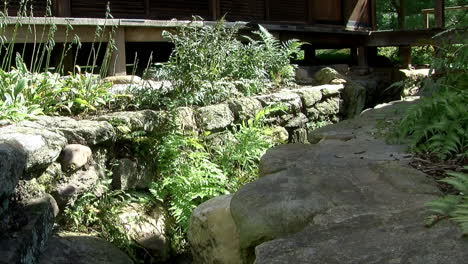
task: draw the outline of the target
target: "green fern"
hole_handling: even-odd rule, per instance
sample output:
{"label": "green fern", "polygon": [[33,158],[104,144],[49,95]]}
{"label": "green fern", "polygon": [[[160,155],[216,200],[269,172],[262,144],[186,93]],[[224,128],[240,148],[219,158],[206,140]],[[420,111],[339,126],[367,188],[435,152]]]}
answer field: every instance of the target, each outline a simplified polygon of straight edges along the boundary
{"label": "green fern", "polygon": [[468,90],[451,90],[438,93],[430,97],[421,99],[418,104],[410,108],[405,116],[398,125],[396,135],[400,141],[409,140],[410,148],[417,153],[428,154],[440,159],[456,158],[461,159],[468,157],[468,116],[466,112],[466,102],[468,102]]}
{"label": "green fern", "polygon": [[[463,234],[468,235],[468,173],[458,172],[447,173],[451,177],[448,177],[440,181],[451,185],[458,193],[458,195],[448,195],[442,198],[428,203],[429,211],[435,214],[447,217],[459,224],[460,227]],[[468,167],[465,167],[465,170],[468,170]]]}

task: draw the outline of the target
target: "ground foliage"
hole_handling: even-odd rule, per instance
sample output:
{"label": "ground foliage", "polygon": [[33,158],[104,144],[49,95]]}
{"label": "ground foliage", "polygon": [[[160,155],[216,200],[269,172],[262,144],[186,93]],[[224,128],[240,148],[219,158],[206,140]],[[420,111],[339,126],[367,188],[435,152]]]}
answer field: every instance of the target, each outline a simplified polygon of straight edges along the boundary
{"label": "ground foliage", "polygon": [[[423,160],[448,164],[466,165],[468,161],[468,116],[467,112],[468,92],[468,45],[465,40],[460,39],[459,44],[443,44],[438,47],[437,56],[433,57],[431,67],[432,76],[420,82],[423,96],[418,103],[409,109],[396,127],[395,134],[398,141],[408,143],[411,149]],[[439,215],[431,218],[437,220],[443,217],[447,217],[459,223],[464,234],[468,232],[468,206],[466,196],[468,189],[468,174],[459,170],[446,173],[451,177],[440,180],[443,186],[449,186],[448,190],[454,190],[454,193],[428,204],[430,211]],[[452,30],[448,30],[436,37],[443,38],[445,34],[454,34]]]}

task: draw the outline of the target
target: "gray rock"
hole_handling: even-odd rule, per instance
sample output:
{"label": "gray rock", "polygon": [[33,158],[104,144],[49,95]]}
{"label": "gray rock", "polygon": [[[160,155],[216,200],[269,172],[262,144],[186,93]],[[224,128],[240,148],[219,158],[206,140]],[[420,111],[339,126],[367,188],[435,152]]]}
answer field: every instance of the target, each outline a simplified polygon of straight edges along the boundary
{"label": "gray rock", "polygon": [[282,118],[286,121],[284,125],[284,127],[289,128],[295,128],[304,127],[309,121],[306,115],[302,113],[299,113],[295,115],[283,115]]}
{"label": "gray rock", "polygon": [[240,257],[239,236],[230,212],[230,204],[232,195],[226,195],[214,198],[200,205],[194,210],[190,219],[190,224],[188,234],[188,238],[195,263],[204,264],[215,264],[219,263],[228,264],[238,264],[243,262]]}
{"label": "gray rock", "polygon": [[342,93],[341,92],[341,97],[344,101],[342,114],[343,113],[347,118],[351,118],[359,114],[364,108],[366,101],[366,88],[357,83],[350,80],[333,69],[328,67],[318,71],[315,75],[315,77],[317,84],[344,84],[344,89]]}
{"label": "gray rock", "polygon": [[292,90],[292,92],[299,94],[302,100],[303,105],[306,107],[310,107],[314,105],[322,99],[322,91],[323,87],[319,86],[307,86],[299,89]]}
{"label": "gray rock", "polygon": [[451,224],[445,221],[430,229],[425,228],[423,221],[425,215],[419,212],[414,212],[412,207],[398,214],[371,214],[357,216],[342,223],[325,226],[308,226],[302,231],[290,237],[278,239],[264,243],[256,247],[255,252],[256,257],[255,264],[279,264],[287,263],[310,264],[333,263],[341,264],[364,263],[403,263],[426,264],[451,263],[465,263],[468,256],[466,249],[468,245],[468,241],[460,236],[457,229]]}
{"label": "gray rock", "polygon": [[313,70],[309,67],[300,66],[296,68],[296,74],[295,78],[297,83],[300,84],[312,84],[314,80],[313,75]]}
{"label": "gray rock", "polygon": [[170,241],[166,233],[166,216],[163,207],[160,205],[154,206],[149,210],[143,206],[135,203],[133,203],[123,208],[122,212],[119,216],[120,221],[129,236],[134,240],[149,253],[150,253],[152,257],[159,261],[164,261],[168,259],[170,255]]}
{"label": "gray rock", "polygon": [[86,165],[89,165],[92,160],[92,153],[91,149],[87,146],[82,145],[78,144],[70,144],[66,145],[62,152],[60,161],[62,169],[65,171],[74,171],[79,169]]}
{"label": "gray rock", "polygon": [[292,133],[292,138],[291,143],[300,143],[307,144],[308,142],[308,134],[307,129],[303,128],[297,128],[299,129],[295,129]]}
{"label": "gray rock", "polygon": [[13,191],[19,180],[23,175],[23,173],[26,167],[26,154],[23,150],[22,147],[14,144],[4,143],[0,143],[0,210],[0,216],[4,210],[6,210],[8,199],[10,195]]}
{"label": "gray rock", "polygon": [[112,171],[112,186],[116,189],[124,190],[147,189],[150,185],[156,178],[156,170],[152,166],[141,161],[135,161],[125,158],[116,161],[116,164]]}
{"label": "gray rock", "polygon": [[296,113],[301,112],[302,106],[302,102],[301,97],[297,94],[289,90],[283,90],[281,91],[276,93],[265,95],[263,95],[255,97],[257,99],[261,102],[264,107],[268,106],[277,105],[283,105],[287,107],[288,108],[288,112],[292,113]]}
{"label": "gray rock", "polygon": [[86,170],[79,170],[75,172],[69,177],[62,178],[52,191],[52,194],[57,201],[60,207],[66,205],[68,201],[76,199],[79,195],[83,194],[88,191],[92,191],[98,182],[99,179],[102,178],[102,171],[94,165],[92,165]]}
{"label": "gray rock", "polygon": [[234,120],[234,115],[229,108],[228,104],[216,104],[218,105],[213,105],[199,108],[197,111],[197,120],[200,127],[206,130],[218,130],[223,129],[231,125]]}
{"label": "gray rock", "polygon": [[116,247],[105,240],[81,233],[61,233],[51,238],[45,251],[39,258],[37,263],[42,264],[62,264],[66,263],[81,264],[133,264],[133,261],[123,252]]}
{"label": "gray rock", "polygon": [[91,146],[112,143],[115,139],[115,132],[112,126],[107,122],[103,122],[88,120],[76,120],[66,117],[61,117],[39,116],[34,123],[40,125],[49,130],[61,132],[67,139],[69,144],[79,144]]}
{"label": "gray rock", "polygon": [[289,134],[287,130],[283,127],[279,126],[276,126],[272,128],[272,134],[271,136],[273,140],[273,142],[275,142],[279,144],[284,144],[288,143],[289,139]]}
{"label": "gray rock", "polygon": [[261,102],[253,98],[247,97],[241,97],[243,98],[238,98],[228,101],[228,104],[231,110],[234,114],[236,120],[241,121],[250,119],[255,117],[255,116],[262,108]]}
{"label": "gray rock", "polygon": [[341,111],[343,103],[343,101],[338,98],[330,98],[326,100],[316,104],[314,107],[310,108],[307,109],[307,115],[311,120],[316,121],[322,121],[329,120],[329,116],[334,115],[338,115]]}
{"label": "gray rock", "polygon": [[321,88],[321,91],[324,97],[338,96],[342,93],[344,89],[344,85],[342,84],[339,84],[335,85],[325,85],[317,86]]}
{"label": "gray rock", "polygon": [[[468,254],[465,249],[468,242],[456,236],[457,230],[455,226],[443,223],[434,229],[425,229],[423,225],[426,203],[437,198],[440,193],[434,182],[421,172],[411,168],[403,145],[387,145],[384,140],[374,136],[371,131],[382,117],[395,115],[395,110],[402,108],[401,104],[390,104],[382,108],[366,112],[361,118],[342,124],[328,126],[329,131],[336,129],[341,133],[341,138],[323,138],[314,145],[293,144],[276,147],[268,151],[262,158],[260,169],[261,178],[243,187],[233,195],[230,205],[231,213],[239,233],[241,253],[245,263],[296,263],[462,263]],[[434,251],[432,245],[442,249]]]}
{"label": "gray rock", "polygon": [[130,111],[116,112],[94,118],[96,120],[102,121],[106,121],[114,126],[119,133],[122,134],[128,133],[136,131],[144,131],[150,133],[155,132],[160,126],[167,118],[166,114],[160,111],[146,110],[140,111]]}
{"label": "gray rock", "polygon": [[334,69],[329,67],[325,67],[315,73],[314,77],[316,84],[320,85],[329,84],[341,84],[346,83],[346,80],[344,76]]}
{"label": "gray rock", "polygon": [[176,120],[175,121],[179,128],[183,130],[187,130],[196,131],[197,129],[197,125],[195,115],[195,113],[192,108],[188,107],[178,107],[177,110]]}
{"label": "gray rock", "polygon": [[[58,158],[62,149],[66,145],[67,141],[66,138],[61,135],[42,128],[21,127],[13,126],[9,126],[0,128],[0,143],[6,143],[14,147],[15,151],[26,154],[26,167],[23,176],[24,179],[30,179],[38,176],[53,162]],[[21,162],[21,158],[18,158],[19,165],[14,166],[22,166]],[[13,153],[11,147],[10,148],[9,152]]]}
{"label": "gray rock", "polygon": [[19,230],[3,232],[0,235],[0,264],[10,264],[12,263],[25,264],[37,263],[36,259],[46,246],[54,224],[54,211],[53,198],[47,196],[43,198],[31,201],[27,205],[20,213],[20,219],[15,219],[20,226]]}

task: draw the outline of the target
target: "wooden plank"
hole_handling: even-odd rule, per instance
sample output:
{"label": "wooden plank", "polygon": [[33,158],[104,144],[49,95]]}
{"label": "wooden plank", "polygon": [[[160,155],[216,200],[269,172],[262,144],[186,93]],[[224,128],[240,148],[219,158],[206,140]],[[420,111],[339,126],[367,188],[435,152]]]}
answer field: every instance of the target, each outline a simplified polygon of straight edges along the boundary
{"label": "wooden plank", "polygon": [[435,28],[444,28],[445,26],[445,11],[444,4],[445,6],[444,0],[434,0],[434,8],[435,24]]}

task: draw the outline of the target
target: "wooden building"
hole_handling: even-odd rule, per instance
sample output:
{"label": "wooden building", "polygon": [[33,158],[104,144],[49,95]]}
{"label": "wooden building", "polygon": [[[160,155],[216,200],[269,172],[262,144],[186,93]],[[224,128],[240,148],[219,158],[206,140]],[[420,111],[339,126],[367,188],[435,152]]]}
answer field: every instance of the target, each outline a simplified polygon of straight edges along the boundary
{"label": "wooden building", "polygon": [[[375,0],[263,0],[131,0],[53,0],[51,10],[53,16],[62,17],[91,18],[104,18],[108,1],[113,18],[162,20],[176,19],[185,21],[195,15],[200,16],[206,20],[216,20],[225,15],[227,21],[247,21],[257,23],[285,23],[310,25],[315,24],[339,26],[343,27],[372,28],[375,24]],[[35,16],[44,16],[48,0],[29,0],[28,5],[33,7]],[[20,0],[9,0],[9,15],[15,16],[19,8]]]}
{"label": "wooden building", "polygon": [[[185,24],[194,16],[202,16],[205,25],[224,16],[227,21],[245,21],[247,27],[260,23],[281,40],[294,38],[311,43],[306,48],[306,61],[313,61],[315,49],[332,48],[350,48],[357,59],[359,66],[367,67],[368,58],[376,55],[376,47],[385,46],[393,46],[408,47],[416,44],[422,39],[428,39],[441,30],[435,29],[412,31],[390,31],[384,32],[374,31],[376,26],[376,0],[206,0],[45,0],[27,0],[32,7],[34,17],[42,17],[47,13],[55,17],[51,20],[58,28],[56,42],[70,41],[64,34],[68,25],[73,25],[73,34],[79,35],[82,42],[90,42],[94,40],[92,33],[97,25],[111,25],[119,27],[114,37],[117,49],[114,59],[115,71],[111,74],[125,74],[125,65],[132,62],[126,55],[126,45],[134,43],[167,42],[162,36],[162,31]],[[444,0],[434,0],[437,29],[443,27]],[[22,19],[22,25],[32,24],[46,28],[51,19]],[[19,9],[19,0],[10,0],[8,6],[8,15],[15,16]],[[33,39],[25,29],[16,36],[17,41],[29,42]],[[113,19],[105,19],[108,1]],[[17,21],[11,20],[10,33]]]}

